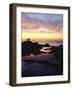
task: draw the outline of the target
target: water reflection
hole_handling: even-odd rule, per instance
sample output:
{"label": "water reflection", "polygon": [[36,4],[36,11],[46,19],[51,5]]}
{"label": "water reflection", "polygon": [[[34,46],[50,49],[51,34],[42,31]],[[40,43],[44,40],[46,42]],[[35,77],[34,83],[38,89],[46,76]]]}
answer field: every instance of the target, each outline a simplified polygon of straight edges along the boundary
{"label": "water reflection", "polygon": [[47,53],[49,53],[50,52],[52,47],[42,47],[42,49],[40,51]]}

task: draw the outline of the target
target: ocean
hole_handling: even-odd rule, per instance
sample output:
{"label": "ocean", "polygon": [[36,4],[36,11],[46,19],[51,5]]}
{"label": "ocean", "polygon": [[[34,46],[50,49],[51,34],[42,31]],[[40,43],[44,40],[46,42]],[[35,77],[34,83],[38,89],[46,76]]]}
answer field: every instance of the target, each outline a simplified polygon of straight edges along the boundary
{"label": "ocean", "polygon": [[36,42],[43,45],[47,44],[48,42],[49,46],[50,47],[41,47],[43,48],[39,51],[45,52],[37,55],[35,55],[33,54],[22,57],[22,74],[21,72],[22,77],[26,77],[41,76],[52,76],[55,75],[53,76],[58,75],[63,75],[63,64],[60,62],[63,62],[63,60],[58,59],[62,57],[55,58],[54,54],[50,54],[48,53],[52,50],[51,49],[50,50],[51,46],[55,46],[58,47],[59,45],[63,45],[63,41],[61,40],[51,40],[45,41],[41,40],[43,41],[37,41],[39,42],[35,41],[31,41],[34,42]]}

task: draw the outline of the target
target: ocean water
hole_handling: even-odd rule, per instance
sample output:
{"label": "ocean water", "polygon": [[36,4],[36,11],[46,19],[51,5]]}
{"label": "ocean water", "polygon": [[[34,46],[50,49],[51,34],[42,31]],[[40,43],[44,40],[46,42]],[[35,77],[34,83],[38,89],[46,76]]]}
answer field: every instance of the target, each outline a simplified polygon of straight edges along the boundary
{"label": "ocean water", "polygon": [[56,46],[63,45],[63,41],[62,40],[56,41],[58,40],[52,40],[52,41],[40,42],[39,43],[39,44],[43,44],[43,45],[47,43],[51,46]]}
{"label": "ocean water", "polygon": [[23,60],[22,65],[22,77],[28,77],[41,76],[52,76],[59,75],[63,75],[63,69],[61,64],[61,66],[59,65],[54,65],[46,63],[30,62],[25,61],[25,63]]}
{"label": "ocean water", "polygon": [[[44,47],[39,51],[42,51],[46,53],[42,53],[38,55],[34,55],[32,54],[29,56],[24,57],[22,60],[22,74],[21,72],[22,77],[26,77],[41,76],[52,76],[59,75],[63,75],[63,64],[60,62],[63,62],[63,60],[59,61],[61,60],[58,60],[58,58],[56,58],[53,56],[49,54],[48,53],[52,50],[48,49],[51,47]],[[41,42],[41,41],[37,43],[45,45],[47,43],[51,46],[56,46],[63,45],[63,41],[62,40],[58,41],[56,40],[52,40],[54,41],[48,41],[44,42],[46,41],[42,42],[44,41]],[[43,61],[45,60],[46,62]],[[42,60],[43,62],[41,62]]]}

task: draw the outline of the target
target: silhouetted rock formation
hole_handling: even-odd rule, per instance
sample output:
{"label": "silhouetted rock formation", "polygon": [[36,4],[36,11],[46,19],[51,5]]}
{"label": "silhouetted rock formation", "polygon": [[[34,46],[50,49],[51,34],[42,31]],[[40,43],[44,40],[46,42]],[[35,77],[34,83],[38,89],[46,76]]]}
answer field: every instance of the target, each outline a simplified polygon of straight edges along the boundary
{"label": "silhouetted rock formation", "polygon": [[49,47],[49,44],[47,43],[43,46],[48,47]]}
{"label": "silhouetted rock formation", "polygon": [[58,47],[52,47],[50,54],[53,53],[56,59],[61,61],[63,64],[63,46],[61,45]]}
{"label": "silhouetted rock formation", "polygon": [[27,41],[22,42],[22,56],[28,55],[33,53],[34,54],[38,52],[39,52],[42,47],[43,46],[40,46],[37,42],[33,43],[33,42],[29,40],[31,39],[28,40],[27,38]]}

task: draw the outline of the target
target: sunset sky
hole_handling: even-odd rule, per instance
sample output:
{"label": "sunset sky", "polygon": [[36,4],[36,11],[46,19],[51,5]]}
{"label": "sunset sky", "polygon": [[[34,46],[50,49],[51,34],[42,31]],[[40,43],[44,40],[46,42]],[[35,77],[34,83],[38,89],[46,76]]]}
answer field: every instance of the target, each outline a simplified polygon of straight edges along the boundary
{"label": "sunset sky", "polygon": [[26,13],[22,12],[21,15],[21,23],[22,37],[22,41],[28,39],[29,38],[34,41],[37,41],[44,40],[42,41],[47,40],[63,40],[63,15],[61,14],[49,14],[35,13]]}

